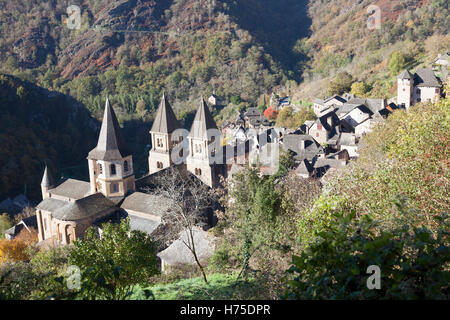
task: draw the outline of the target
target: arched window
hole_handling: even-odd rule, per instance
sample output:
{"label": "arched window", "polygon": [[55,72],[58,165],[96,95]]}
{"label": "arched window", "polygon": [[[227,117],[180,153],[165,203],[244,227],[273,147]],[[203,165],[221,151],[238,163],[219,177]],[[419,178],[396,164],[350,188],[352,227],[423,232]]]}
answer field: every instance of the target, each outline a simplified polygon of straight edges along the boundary
{"label": "arched window", "polygon": [[111,164],[110,167],[111,175],[116,175],[116,168],[115,164]]}
{"label": "arched window", "polygon": [[126,160],[124,163],[124,172],[128,172],[129,170],[128,163]]}
{"label": "arched window", "polygon": [[70,245],[71,241],[70,227],[68,224],[65,228],[66,241],[68,245],[69,243]]}
{"label": "arched window", "polygon": [[163,167],[163,163],[158,161],[157,163],[157,167],[158,169],[162,169]]}
{"label": "arched window", "polygon": [[202,172],[201,173],[201,169],[197,168],[195,168],[195,175],[200,176],[201,176]]}

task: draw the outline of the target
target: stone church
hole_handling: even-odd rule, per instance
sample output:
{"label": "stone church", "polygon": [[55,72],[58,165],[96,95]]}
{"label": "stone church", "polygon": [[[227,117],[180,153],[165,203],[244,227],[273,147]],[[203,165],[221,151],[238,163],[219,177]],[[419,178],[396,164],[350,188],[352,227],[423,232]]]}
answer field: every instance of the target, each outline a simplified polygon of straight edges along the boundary
{"label": "stone church", "polygon": [[[214,162],[211,158],[214,154],[211,150],[212,140],[220,141],[220,136],[210,137],[208,131],[218,130],[206,103],[202,97],[191,128],[186,137],[172,137],[181,132],[179,123],[164,93],[162,98],[152,127],[150,131],[152,146],[148,156],[149,174],[139,179],[135,179],[133,164],[132,151],[125,142],[115,113],[107,98],[97,146],[88,154],[89,182],[67,179],[56,184],[46,166],[41,184],[43,200],[36,206],[39,242],[50,244],[69,244],[81,237],[90,226],[101,228],[101,223],[108,221],[115,221],[124,215],[129,217],[131,228],[151,234],[161,223],[163,214],[171,210],[170,201],[159,196],[137,191],[137,186],[142,189],[156,175],[164,169],[175,166],[189,175],[194,175],[210,187],[214,187],[218,184],[220,175],[227,174],[223,164]],[[171,155],[175,148],[180,148],[179,153],[184,162],[175,164]],[[181,145],[188,146],[182,150]]]}

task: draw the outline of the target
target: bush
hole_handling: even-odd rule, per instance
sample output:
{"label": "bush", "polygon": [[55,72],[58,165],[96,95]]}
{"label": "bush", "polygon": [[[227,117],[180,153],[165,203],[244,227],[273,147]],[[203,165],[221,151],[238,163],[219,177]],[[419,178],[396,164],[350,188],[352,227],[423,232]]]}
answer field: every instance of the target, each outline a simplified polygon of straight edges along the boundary
{"label": "bush", "polygon": [[[288,272],[295,276],[288,284],[288,289],[284,297],[290,299],[448,299],[450,295],[449,287],[450,275],[448,268],[450,260],[450,249],[448,239],[450,223],[446,214],[435,217],[440,227],[435,237],[429,229],[416,227],[409,224],[391,231],[380,230],[376,227],[376,223],[370,215],[366,215],[361,219],[356,219],[356,215],[353,211],[349,213],[335,212],[336,221],[319,234],[318,241],[299,255],[293,257],[293,265]],[[369,290],[367,284],[368,280],[367,267],[375,265],[381,268],[381,289]]]}

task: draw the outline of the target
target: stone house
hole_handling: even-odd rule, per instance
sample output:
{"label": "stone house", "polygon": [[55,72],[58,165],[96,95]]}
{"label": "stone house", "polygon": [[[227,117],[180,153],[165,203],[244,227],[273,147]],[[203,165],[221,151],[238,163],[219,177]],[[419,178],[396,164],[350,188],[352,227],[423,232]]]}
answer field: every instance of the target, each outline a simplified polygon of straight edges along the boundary
{"label": "stone house", "polygon": [[435,75],[432,69],[428,68],[418,68],[413,76],[408,70],[404,70],[398,77],[398,81],[397,104],[402,106],[407,109],[419,102],[435,102],[440,98],[441,94],[442,86],[439,80]]}

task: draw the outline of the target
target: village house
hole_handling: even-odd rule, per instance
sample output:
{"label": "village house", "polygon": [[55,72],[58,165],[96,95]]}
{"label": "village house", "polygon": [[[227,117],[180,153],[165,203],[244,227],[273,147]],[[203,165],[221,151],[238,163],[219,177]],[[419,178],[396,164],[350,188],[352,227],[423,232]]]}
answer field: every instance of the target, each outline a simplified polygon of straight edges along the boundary
{"label": "village house", "polygon": [[440,98],[441,94],[442,86],[439,80],[435,75],[431,68],[418,68],[413,76],[408,70],[404,70],[398,77],[397,105],[402,106],[407,109],[419,102],[435,102]]}

